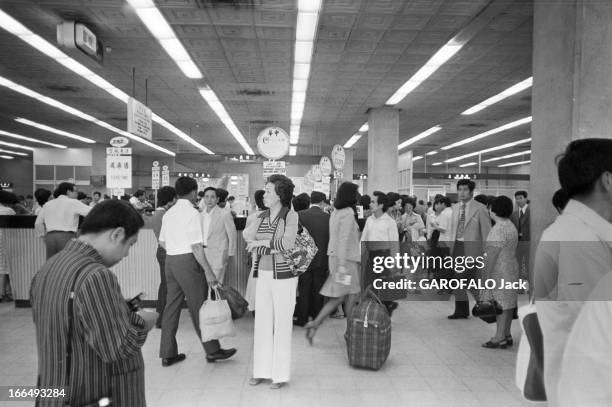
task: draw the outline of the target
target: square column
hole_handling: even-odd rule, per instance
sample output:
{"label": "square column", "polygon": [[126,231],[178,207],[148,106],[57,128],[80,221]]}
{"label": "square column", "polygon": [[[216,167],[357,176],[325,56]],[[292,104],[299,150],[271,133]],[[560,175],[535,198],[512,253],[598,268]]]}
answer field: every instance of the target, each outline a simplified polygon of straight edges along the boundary
{"label": "square column", "polygon": [[368,186],[367,191],[369,195],[374,191],[379,190],[385,193],[398,190],[398,155],[399,133],[399,110],[391,107],[372,108],[369,112],[368,125],[369,123],[368,142]]}

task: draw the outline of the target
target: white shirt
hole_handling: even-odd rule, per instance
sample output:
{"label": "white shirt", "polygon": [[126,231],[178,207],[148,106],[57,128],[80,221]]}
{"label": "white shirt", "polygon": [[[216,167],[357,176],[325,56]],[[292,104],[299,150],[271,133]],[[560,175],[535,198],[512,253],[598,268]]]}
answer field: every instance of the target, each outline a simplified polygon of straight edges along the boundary
{"label": "white shirt", "polygon": [[168,255],[178,255],[192,253],[191,245],[196,244],[203,245],[202,231],[199,211],[195,209],[190,201],[185,199],[179,199],[176,204],[169,209],[163,217],[161,230],[160,232],[159,241],[165,243],[166,251]]}
{"label": "white shirt", "polygon": [[202,226],[203,240],[203,245],[207,246],[207,236],[209,231],[211,220],[215,214],[218,207],[215,205],[208,213],[207,210],[208,210],[206,206],[204,206],[203,210],[200,215],[201,219]]}
{"label": "white shirt", "polygon": [[77,200],[64,195],[57,196],[57,198],[47,202],[39,213],[36,222],[37,225],[44,224],[47,233],[53,231],[57,231],[76,232],[78,228],[78,224],[79,216],[86,216],[92,208]]}
{"label": "white shirt", "polygon": [[612,224],[585,205],[575,200],[570,200],[563,212],[543,233],[536,252],[534,269],[536,300],[544,295],[542,287],[553,287],[553,292],[549,296],[552,300],[537,301],[537,308],[544,341],[544,377],[550,406],[557,405],[558,388],[563,354],[567,340],[576,318],[586,300],[602,277],[611,271],[612,259]]}
{"label": "white shirt", "polygon": [[528,204],[525,204],[523,208],[519,208],[519,210],[520,216],[524,216],[527,208],[528,206]]}
{"label": "white shirt", "polygon": [[383,213],[383,215],[377,218],[374,214],[367,218],[362,235],[361,241],[384,242],[399,242],[399,237],[397,224],[387,213]]}
{"label": "white shirt", "polygon": [[443,233],[440,229],[439,242],[448,242],[452,241],[450,234],[451,225],[452,219],[452,208],[446,207],[439,215],[435,215],[434,218],[440,228],[444,229]]}

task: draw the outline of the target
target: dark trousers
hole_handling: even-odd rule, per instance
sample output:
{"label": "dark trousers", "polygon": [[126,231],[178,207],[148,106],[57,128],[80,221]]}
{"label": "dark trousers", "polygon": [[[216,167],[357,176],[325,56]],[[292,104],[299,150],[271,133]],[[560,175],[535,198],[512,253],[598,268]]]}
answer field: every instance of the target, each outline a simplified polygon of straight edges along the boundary
{"label": "dark trousers", "polygon": [[162,247],[158,245],[156,256],[159,265],[160,271],[160,284],[158,290],[157,302],[156,311],[159,315],[156,325],[161,327],[163,312],[166,304],[167,294],[167,286],[165,270],[166,250]]}
{"label": "dark trousers", "polygon": [[311,265],[299,278],[298,283],[298,296],[294,314],[297,318],[297,324],[302,325],[307,324],[309,317],[316,318],[323,307],[324,303],[324,297],[319,292],[326,280],[328,271],[321,267]]}
{"label": "dark trousers", "polygon": [[[201,307],[208,295],[208,285],[203,271],[193,255],[193,253],[179,255],[167,255],[165,265],[167,292],[166,306],[163,312],[160,351],[160,358],[169,358],[177,356],[178,350],[176,339],[183,299],[185,299],[197,336],[201,339],[201,333],[199,323],[199,312]],[[217,340],[202,343],[206,354],[216,353],[221,348]]]}
{"label": "dark trousers", "polygon": [[61,251],[72,238],[75,238],[75,232],[55,231],[50,231],[45,235],[46,253],[48,259],[56,254]]}
{"label": "dark trousers", "polygon": [[[470,312],[470,307],[469,303],[468,290],[457,289],[459,290],[452,290],[455,297],[455,308],[454,315],[465,316],[469,316]],[[461,273],[455,272],[455,279],[463,279],[474,280],[476,277],[474,268],[470,269],[467,269]],[[461,241],[455,241],[453,252],[453,257],[465,256],[465,242]],[[472,291],[474,298],[477,298],[477,292]]]}

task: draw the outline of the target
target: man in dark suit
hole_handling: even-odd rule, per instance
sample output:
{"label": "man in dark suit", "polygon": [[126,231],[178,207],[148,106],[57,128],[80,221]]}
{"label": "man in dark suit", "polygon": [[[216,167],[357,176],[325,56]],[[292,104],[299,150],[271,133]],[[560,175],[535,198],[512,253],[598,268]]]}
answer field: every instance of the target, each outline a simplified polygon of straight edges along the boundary
{"label": "man in dark suit", "polygon": [[329,223],[330,215],[323,211],[323,207],[325,204],[325,194],[317,191],[313,191],[310,197],[311,205],[309,209],[298,212],[299,219],[301,226],[305,227],[313,238],[318,249],[317,253],[313,259],[307,271],[299,277],[298,288],[298,296],[295,313],[297,319],[295,324],[301,326],[305,325],[308,321],[309,317],[316,318],[324,304],[324,297],[319,293],[328,275],[328,257],[327,253],[329,238]]}
{"label": "man in dark suit", "polygon": [[527,192],[522,190],[516,192],[514,196],[517,205],[517,209],[511,216],[511,220],[517,229],[519,241],[517,249],[517,256],[519,264],[520,274],[522,278],[528,277],[529,246],[530,236],[530,212],[527,197],[528,196]]}

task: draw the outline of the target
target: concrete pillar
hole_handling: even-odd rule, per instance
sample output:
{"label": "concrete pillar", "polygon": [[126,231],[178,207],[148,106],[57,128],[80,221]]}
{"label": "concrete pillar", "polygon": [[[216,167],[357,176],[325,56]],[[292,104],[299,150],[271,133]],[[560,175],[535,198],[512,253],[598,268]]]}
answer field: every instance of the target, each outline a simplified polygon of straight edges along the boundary
{"label": "concrete pillar", "polygon": [[534,28],[532,128],[530,199],[535,204],[531,206],[531,249],[532,254],[544,228],[554,220],[556,213],[551,203],[552,194],[559,187],[555,157],[562,152],[570,141],[583,138],[612,138],[612,64],[612,1],[550,0],[545,2],[534,2]]}
{"label": "concrete pillar", "polygon": [[368,125],[369,123],[368,144],[368,186],[367,190],[369,195],[376,190],[385,192],[398,191],[398,155],[399,133],[399,110],[391,107],[372,108],[369,112]]}
{"label": "concrete pillar", "polygon": [[354,150],[352,149],[345,149],[345,164],[343,170],[342,169],[343,175],[343,181],[353,182],[354,166],[354,162],[353,164],[354,158]]}

